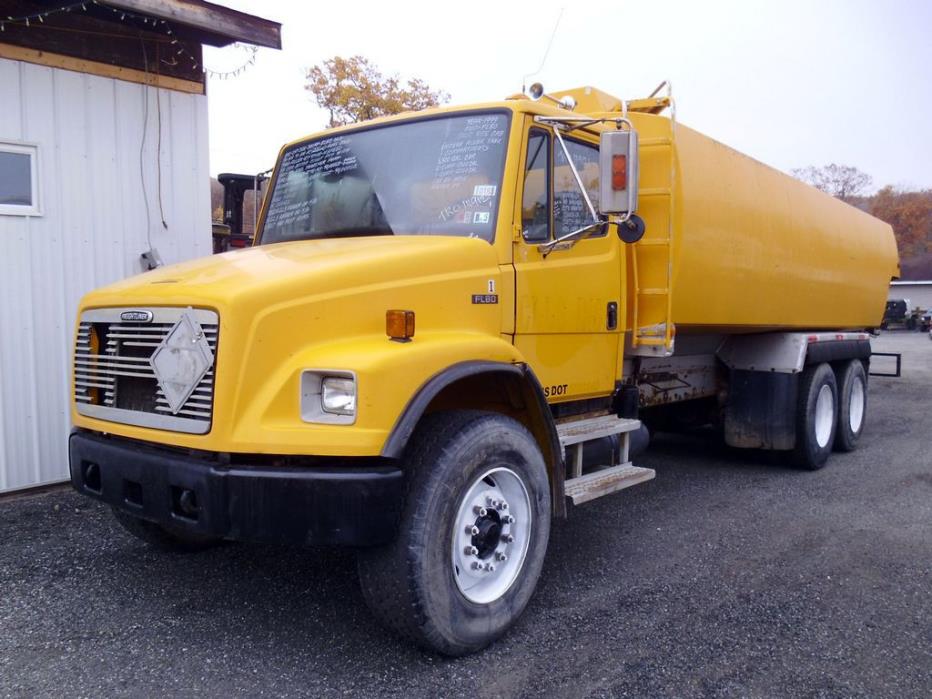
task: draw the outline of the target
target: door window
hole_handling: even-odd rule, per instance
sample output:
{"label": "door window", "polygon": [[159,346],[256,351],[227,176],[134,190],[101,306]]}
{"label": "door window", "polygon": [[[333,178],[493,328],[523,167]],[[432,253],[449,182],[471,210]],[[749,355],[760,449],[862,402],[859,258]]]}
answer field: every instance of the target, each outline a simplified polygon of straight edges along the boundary
{"label": "door window", "polygon": [[[579,187],[562,147],[556,144],[554,148],[554,162],[553,189],[554,195],[553,212],[555,237],[559,238],[592,223],[592,215]],[[565,144],[594,208],[598,211],[599,198],[599,151],[597,146],[564,139]]]}
{"label": "door window", "polygon": [[524,188],[522,203],[522,229],[525,239],[529,241],[546,241],[550,238],[549,185],[548,179],[550,144],[550,137],[544,130],[531,130],[529,137],[525,169]]}

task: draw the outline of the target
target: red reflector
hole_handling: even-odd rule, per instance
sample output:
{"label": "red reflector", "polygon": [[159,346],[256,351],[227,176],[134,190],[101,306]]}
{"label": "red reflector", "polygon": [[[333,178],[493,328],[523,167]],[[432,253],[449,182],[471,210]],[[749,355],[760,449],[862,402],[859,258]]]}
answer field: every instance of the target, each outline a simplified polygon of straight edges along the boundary
{"label": "red reflector", "polygon": [[627,156],[623,155],[613,155],[612,160],[612,187],[614,191],[626,190],[627,180]]}

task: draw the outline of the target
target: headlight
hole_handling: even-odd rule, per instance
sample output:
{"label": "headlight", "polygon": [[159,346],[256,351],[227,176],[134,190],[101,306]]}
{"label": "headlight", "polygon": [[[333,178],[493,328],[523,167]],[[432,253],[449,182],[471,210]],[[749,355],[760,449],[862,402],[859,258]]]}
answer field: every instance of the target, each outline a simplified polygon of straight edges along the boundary
{"label": "headlight", "polygon": [[321,405],[324,411],[339,415],[355,415],[356,403],[356,391],[354,379],[350,378],[329,376],[324,378],[322,382]]}
{"label": "headlight", "polygon": [[355,423],[357,398],[356,378],[353,372],[338,370],[308,370],[303,371],[301,375],[300,411],[302,420],[309,423],[336,424],[348,425]]}

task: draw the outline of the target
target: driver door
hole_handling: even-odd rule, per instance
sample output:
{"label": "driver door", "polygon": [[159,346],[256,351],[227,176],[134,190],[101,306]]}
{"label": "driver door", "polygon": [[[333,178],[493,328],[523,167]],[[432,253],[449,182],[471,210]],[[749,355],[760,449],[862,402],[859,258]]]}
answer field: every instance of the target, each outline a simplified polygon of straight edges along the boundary
{"label": "driver door", "polygon": [[[545,255],[538,245],[576,230],[593,220],[565,154],[551,129],[534,125],[526,131],[523,164],[519,186],[520,209],[515,218],[522,223],[513,248],[516,286],[515,344],[527,359],[544,388],[548,401],[554,403],[607,395],[613,391],[618,374],[617,367],[623,308],[621,296],[623,267],[619,238],[598,230],[569,249],[557,249]],[[599,190],[598,142],[566,137],[563,139],[596,210]]]}

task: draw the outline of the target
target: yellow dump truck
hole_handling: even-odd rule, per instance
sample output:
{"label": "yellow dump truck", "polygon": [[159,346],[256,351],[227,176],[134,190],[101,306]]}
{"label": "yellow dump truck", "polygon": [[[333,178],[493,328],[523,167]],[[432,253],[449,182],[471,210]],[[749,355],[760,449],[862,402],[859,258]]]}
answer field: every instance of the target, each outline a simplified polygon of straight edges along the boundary
{"label": "yellow dump truck", "polygon": [[889,281],[899,267],[889,226],[676,122],[668,96],[624,101],[590,87],[548,94],[535,85],[531,94],[474,106],[425,110],[329,130],[282,147],[262,211],[257,246],[148,272],[86,295],[77,317],[70,452],[73,487],[108,504],[128,531],[163,548],[198,549],[224,539],[356,546],[362,590],[375,615],[406,638],[445,654],[463,654],[487,646],[516,620],[534,592],[552,523],[571,507],[652,479],[655,472],[631,463],[648,425],[661,430],[688,424],[716,426],[732,446],[779,450],[802,468],[821,468],[831,452],[853,450],[865,425],[871,332],[882,320]]}

